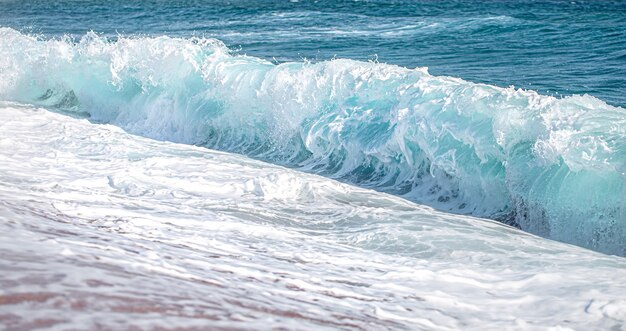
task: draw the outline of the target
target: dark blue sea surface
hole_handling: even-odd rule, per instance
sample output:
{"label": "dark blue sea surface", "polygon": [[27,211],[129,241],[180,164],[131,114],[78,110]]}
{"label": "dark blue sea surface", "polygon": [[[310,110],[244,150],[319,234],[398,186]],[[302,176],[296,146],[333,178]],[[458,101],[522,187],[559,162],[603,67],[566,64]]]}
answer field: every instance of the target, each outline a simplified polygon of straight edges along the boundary
{"label": "dark blue sea surface", "polygon": [[399,1],[383,0],[341,1],[190,1],[64,1],[0,1],[0,26],[9,27],[25,33],[42,34],[49,37],[69,34],[80,36],[91,30],[107,36],[128,35],[213,36],[239,52],[279,62],[308,60],[313,61],[329,60],[335,57],[384,62],[409,67],[428,67],[432,74],[459,77],[467,80],[507,87],[511,85],[551,95],[590,94],[612,105],[626,106],[626,1]]}

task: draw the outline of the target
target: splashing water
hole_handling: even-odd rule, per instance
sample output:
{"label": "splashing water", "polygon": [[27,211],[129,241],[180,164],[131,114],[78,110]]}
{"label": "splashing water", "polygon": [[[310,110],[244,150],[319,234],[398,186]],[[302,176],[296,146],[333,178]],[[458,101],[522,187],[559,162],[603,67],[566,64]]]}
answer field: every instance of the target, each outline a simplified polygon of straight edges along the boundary
{"label": "splashing water", "polygon": [[199,147],[156,141],[128,134],[111,125],[99,125],[23,105],[1,103],[0,108],[0,242],[0,324],[9,329],[248,329],[397,329],[401,330],[500,329],[619,329],[626,322],[626,263],[623,259],[536,237],[495,222],[435,211],[400,198],[275,166],[234,154],[213,151]]}
{"label": "splashing water", "polygon": [[400,196],[447,211],[496,219],[542,236],[614,254],[626,255],[626,110],[585,95],[559,99],[523,90],[470,83],[457,78],[432,76],[424,69],[409,69],[385,64],[340,60],[312,63],[287,63],[276,65],[258,58],[233,55],[215,39],[154,37],[118,38],[114,42],[90,32],[77,42],[66,39],[39,39],[4,27],[0,32],[0,98],[34,104],[88,117],[93,121],[114,124],[132,133],[158,139],[193,144],[245,155]]}

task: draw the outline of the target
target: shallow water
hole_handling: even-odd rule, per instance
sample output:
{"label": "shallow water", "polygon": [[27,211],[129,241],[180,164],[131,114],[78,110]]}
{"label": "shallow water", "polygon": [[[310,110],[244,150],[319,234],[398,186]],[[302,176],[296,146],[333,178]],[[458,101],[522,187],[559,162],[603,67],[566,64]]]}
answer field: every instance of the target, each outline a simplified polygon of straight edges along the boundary
{"label": "shallow water", "polygon": [[553,326],[577,329],[618,329],[624,326],[626,307],[626,263],[623,258],[613,257],[536,237],[491,221],[442,213],[387,194],[358,188],[230,154],[132,136],[113,126],[99,125],[23,105],[3,103],[0,113],[0,225],[4,240],[0,241],[0,320],[8,330],[48,327],[55,329],[177,328],[308,329],[542,329]]}

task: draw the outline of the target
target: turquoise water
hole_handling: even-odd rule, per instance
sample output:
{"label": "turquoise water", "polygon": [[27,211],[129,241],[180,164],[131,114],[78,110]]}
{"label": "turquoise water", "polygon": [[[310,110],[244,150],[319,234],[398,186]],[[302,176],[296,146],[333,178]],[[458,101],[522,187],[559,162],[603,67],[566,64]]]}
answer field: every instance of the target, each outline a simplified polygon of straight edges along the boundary
{"label": "turquoise water", "polygon": [[551,1],[88,1],[0,1],[0,256],[0,324],[10,329],[215,329],[410,330],[559,329],[620,330],[626,325],[626,98],[626,16],[623,2]]}
{"label": "turquoise water", "polygon": [[110,36],[129,35],[205,36],[218,38],[231,48],[243,53],[279,62],[308,60],[315,61],[326,60],[336,57],[363,60],[375,60],[407,67],[428,67],[432,74],[458,77],[468,80],[506,87],[511,85],[552,95],[590,94],[613,105],[626,106],[626,4],[622,1],[398,1],[382,0],[360,1],[157,1],[0,1],[0,25],[27,32],[55,36],[70,34],[81,36],[90,30]]}
{"label": "turquoise water", "polygon": [[538,235],[618,255],[626,255],[626,112],[624,108],[625,34],[624,6],[619,2],[362,2],[170,2],[102,3],[93,1],[45,2],[8,2],[1,3],[0,26],[0,99],[32,104],[119,126],[129,132],[161,140],[180,142],[241,154],[400,196],[448,212],[492,218]]}

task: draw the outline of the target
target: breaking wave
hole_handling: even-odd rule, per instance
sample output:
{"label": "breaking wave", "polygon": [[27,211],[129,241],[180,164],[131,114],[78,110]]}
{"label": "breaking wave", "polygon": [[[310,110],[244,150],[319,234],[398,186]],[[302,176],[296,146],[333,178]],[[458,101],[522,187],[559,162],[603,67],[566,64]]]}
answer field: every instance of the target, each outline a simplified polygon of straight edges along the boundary
{"label": "breaking wave", "polygon": [[90,32],[77,41],[71,38],[47,39],[22,34],[10,28],[0,28],[0,99],[30,103],[120,126],[131,133],[238,153],[390,193],[450,212],[494,218],[535,234],[613,254],[626,255],[626,110],[587,95],[556,98],[530,91],[472,83],[456,78],[431,76],[425,68],[409,69],[392,65],[340,59],[316,63],[306,62],[275,64],[259,58],[233,54],[219,40],[198,38],[142,37],[118,37],[111,40]]}

